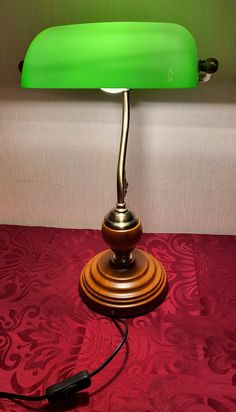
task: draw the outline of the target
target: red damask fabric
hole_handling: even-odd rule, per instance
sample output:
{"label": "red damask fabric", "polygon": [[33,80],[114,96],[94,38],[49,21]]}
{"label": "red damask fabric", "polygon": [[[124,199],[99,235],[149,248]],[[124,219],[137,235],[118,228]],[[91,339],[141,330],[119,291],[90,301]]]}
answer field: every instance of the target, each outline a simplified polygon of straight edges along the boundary
{"label": "red damask fabric", "polygon": [[[169,234],[144,234],[138,247],[155,255],[166,268],[170,287],[167,297],[161,306],[148,315],[128,320],[129,328],[128,343],[107,368],[93,379],[93,383],[87,392],[79,394],[73,402],[57,407],[49,406],[42,402],[15,402],[0,399],[0,411],[12,412],[33,410],[49,412],[53,411],[110,412],[191,412],[214,411],[221,412],[236,411],[236,237],[230,236]],[[10,226],[1,225],[0,233],[0,391],[12,391],[25,394],[42,394],[48,386],[84,369],[93,370],[107,357],[120,341],[120,335],[110,320],[89,310],[83,303],[78,294],[78,281],[82,267],[95,254],[105,248],[100,232],[95,230],[80,230]]]}

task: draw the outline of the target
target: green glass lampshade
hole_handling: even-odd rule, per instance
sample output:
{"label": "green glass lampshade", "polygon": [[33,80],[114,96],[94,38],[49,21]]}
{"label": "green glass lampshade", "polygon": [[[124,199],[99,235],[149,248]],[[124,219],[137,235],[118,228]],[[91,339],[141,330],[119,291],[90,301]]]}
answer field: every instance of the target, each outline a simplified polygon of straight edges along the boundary
{"label": "green glass lampshade", "polygon": [[196,87],[198,83],[198,59],[196,45],[193,37],[189,31],[180,25],[169,23],[135,22],[105,22],[59,26],[48,28],[35,37],[28,50],[24,60],[21,84],[23,88],[66,88],[70,89],[85,88],[117,88],[140,89],[171,88],[189,88]]}

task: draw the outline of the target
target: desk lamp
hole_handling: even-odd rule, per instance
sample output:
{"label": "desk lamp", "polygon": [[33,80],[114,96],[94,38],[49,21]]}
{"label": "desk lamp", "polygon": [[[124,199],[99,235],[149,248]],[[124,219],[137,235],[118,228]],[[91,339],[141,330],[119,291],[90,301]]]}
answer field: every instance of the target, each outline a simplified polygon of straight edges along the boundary
{"label": "desk lamp", "polygon": [[130,105],[129,96],[131,89],[195,88],[199,81],[205,81],[218,69],[218,61],[213,58],[198,61],[196,45],[193,37],[189,31],[180,25],[169,23],[143,22],[108,22],[68,25],[48,28],[37,35],[30,45],[22,66],[22,88],[85,89],[101,89],[113,93],[121,93],[123,97],[123,109],[121,137],[117,173],[117,205],[106,215],[102,224],[103,238],[110,248],[93,257],[83,268],[80,278],[79,288],[82,299],[92,309],[103,314],[115,313],[119,317],[129,317],[141,315],[151,310],[161,303],[167,291],[167,280],[165,270],[160,262],[150,254],[135,248],[142,234],[141,222],[127,206],[125,200],[128,184],[126,180],[125,166],[130,114]]}

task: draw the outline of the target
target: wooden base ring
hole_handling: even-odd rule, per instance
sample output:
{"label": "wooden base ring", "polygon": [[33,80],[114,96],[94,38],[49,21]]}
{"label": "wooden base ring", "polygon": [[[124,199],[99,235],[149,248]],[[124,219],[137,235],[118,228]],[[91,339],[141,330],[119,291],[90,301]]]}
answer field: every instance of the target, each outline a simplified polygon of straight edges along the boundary
{"label": "wooden base ring", "polygon": [[96,255],[86,264],[81,273],[79,289],[80,289],[80,294],[85,303],[93,310],[106,315],[110,315],[111,311],[115,312],[116,316],[121,317],[133,317],[141,315],[150,311],[156,307],[164,298],[167,291],[167,282],[166,273],[161,263],[148,253],[137,249],[133,249],[134,262],[126,269],[116,269],[110,261],[113,253],[110,249]]}

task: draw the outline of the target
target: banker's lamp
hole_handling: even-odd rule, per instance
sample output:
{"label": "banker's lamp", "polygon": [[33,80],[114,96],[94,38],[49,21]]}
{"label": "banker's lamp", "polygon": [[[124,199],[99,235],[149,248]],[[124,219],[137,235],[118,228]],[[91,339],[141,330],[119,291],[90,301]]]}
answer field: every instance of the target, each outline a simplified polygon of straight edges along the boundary
{"label": "banker's lamp", "polygon": [[134,89],[193,88],[197,86],[199,81],[205,81],[217,70],[218,64],[216,59],[198,60],[196,45],[192,35],[188,30],[178,24],[147,22],[108,22],[100,23],[79,24],[53,27],[44,30],[32,41],[24,60],[22,72],[22,88],[83,89],[101,89],[113,93],[120,92],[123,96],[123,110],[121,138],[117,174],[117,204],[105,217],[102,226],[102,233],[105,241],[111,248],[91,258],[83,269],[80,278],[79,290],[82,298],[91,309],[108,315],[112,312],[121,317],[138,316],[155,308],[163,299],[167,291],[167,280],[165,270],[160,262],[150,254],[135,248],[142,234],[141,222],[127,206],[125,200],[128,185],[126,179],[125,164],[129,125],[129,90]]}

